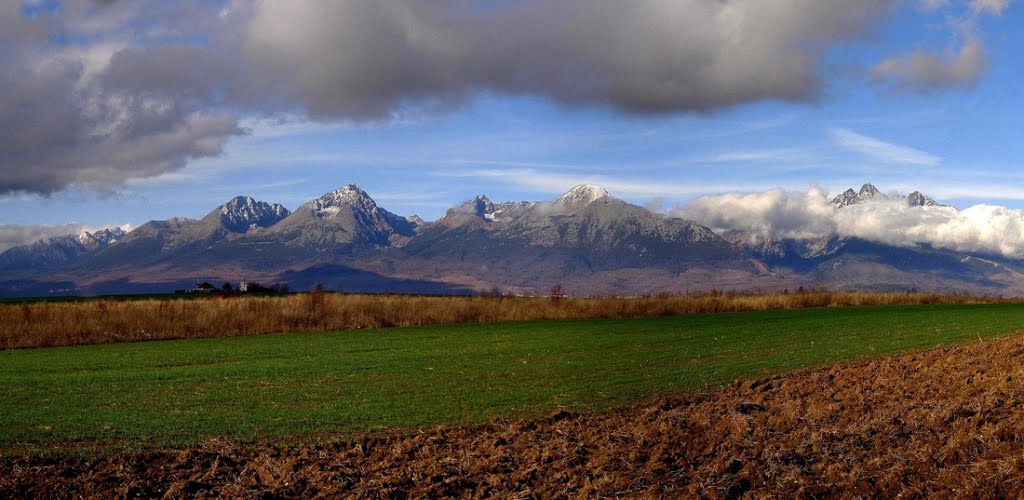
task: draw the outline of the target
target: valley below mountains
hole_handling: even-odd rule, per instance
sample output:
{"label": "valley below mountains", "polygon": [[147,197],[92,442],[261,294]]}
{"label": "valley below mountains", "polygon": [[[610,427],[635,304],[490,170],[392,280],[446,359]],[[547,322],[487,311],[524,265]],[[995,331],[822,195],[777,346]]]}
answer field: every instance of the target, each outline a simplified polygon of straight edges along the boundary
{"label": "valley below mountains", "polygon": [[[616,198],[599,186],[579,185],[553,201],[497,203],[481,195],[449,210],[434,222],[387,212],[359,187],[349,184],[293,210],[239,195],[198,220],[183,218],[149,222],[129,232],[113,229],[48,239],[9,249],[0,255],[0,296],[27,296],[162,293],[192,287],[197,283],[249,282],[286,284],[293,290],[309,289],[318,284],[337,291],[448,294],[488,293],[546,295],[556,284],[572,295],[637,295],[663,292],[776,291],[822,286],[837,289],[868,290],[909,290],[1001,295],[1024,295],[1024,261],[994,255],[956,251],[926,244],[896,245],[833,234],[796,237],[755,234],[746,229],[713,229],[678,215],[658,213]],[[868,183],[859,191],[849,190],[832,199],[830,210],[839,211],[870,203],[898,203],[923,210],[942,206],[919,192],[898,199],[884,195]]]}

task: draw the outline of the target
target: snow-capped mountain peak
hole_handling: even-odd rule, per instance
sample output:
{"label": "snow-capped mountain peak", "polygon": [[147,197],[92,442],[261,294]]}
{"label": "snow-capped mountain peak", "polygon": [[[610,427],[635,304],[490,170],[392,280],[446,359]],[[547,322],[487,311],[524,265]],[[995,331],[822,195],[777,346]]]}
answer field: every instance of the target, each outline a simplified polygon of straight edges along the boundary
{"label": "snow-capped mountain peak", "polygon": [[861,201],[865,201],[873,199],[881,195],[881,192],[872,184],[866,182],[861,188],[858,194],[858,199]]}
{"label": "snow-capped mountain peak", "polygon": [[113,228],[108,228],[92,233],[92,239],[102,245],[108,245],[116,242],[122,238],[127,234],[121,227],[117,227]]}
{"label": "snow-capped mountain peak", "polygon": [[340,212],[340,207],[346,205],[367,213],[376,212],[378,208],[374,200],[364,191],[354,184],[350,184],[326,194],[319,198],[308,203],[307,206],[319,217],[324,219],[333,217]]}
{"label": "snow-capped mountain peak", "polygon": [[84,231],[77,236],[77,241],[87,248],[93,249],[110,245],[117,242],[127,234],[123,229],[119,227],[107,228],[93,232]]}
{"label": "snow-capped mountain peak", "polygon": [[584,205],[592,203],[603,198],[610,197],[609,192],[603,187],[591,184],[581,184],[574,187],[555,200],[556,204],[580,204]]}

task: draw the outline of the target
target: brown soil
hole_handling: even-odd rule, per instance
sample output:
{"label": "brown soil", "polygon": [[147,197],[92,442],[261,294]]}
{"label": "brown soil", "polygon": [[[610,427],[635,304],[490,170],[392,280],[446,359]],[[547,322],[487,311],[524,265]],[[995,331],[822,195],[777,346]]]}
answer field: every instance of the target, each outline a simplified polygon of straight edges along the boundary
{"label": "brown soil", "polygon": [[379,436],[332,444],[285,447],[241,445],[217,441],[190,450],[150,452],[99,457],[0,458],[0,497],[310,497],[573,497],[628,496],[784,497],[861,496],[1019,497],[1024,491],[1024,336],[1003,340],[793,374],[746,383],[683,399],[664,399],[650,405],[590,414],[557,413],[545,419],[467,428],[438,429],[411,435]]}

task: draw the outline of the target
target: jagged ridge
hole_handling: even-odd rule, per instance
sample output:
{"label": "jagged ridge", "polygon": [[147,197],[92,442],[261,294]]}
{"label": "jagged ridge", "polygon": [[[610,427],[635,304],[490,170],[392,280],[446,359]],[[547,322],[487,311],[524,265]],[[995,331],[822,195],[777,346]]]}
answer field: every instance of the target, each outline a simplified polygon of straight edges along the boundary
{"label": "jagged ridge", "polygon": [[902,201],[908,205],[920,207],[927,206],[945,206],[938,203],[933,199],[923,194],[919,191],[915,191],[908,196],[904,197],[899,195],[889,196],[882,194],[872,183],[865,183],[859,191],[855,191],[851,188],[838,195],[829,202],[838,209],[854,205],[878,201]]}

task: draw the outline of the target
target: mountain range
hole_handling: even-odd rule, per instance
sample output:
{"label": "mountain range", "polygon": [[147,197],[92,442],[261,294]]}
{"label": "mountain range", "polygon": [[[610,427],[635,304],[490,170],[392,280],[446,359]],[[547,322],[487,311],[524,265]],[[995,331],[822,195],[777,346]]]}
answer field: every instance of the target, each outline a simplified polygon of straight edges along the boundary
{"label": "mountain range", "polygon": [[[754,238],[741,231],[714,231],[693,221],[652,211],[617,198],[597,185],[579,185],[552,201],[496,203],[481,194],[449,210],[433,223],[388,212],[356,185],[348,185],[306,203],[295,210],[242,196],[235,197],[198,220],[181,218],[149,222],[129,232],[112,229],[48,239],[9,249],[0,255],[0,296],[163,292],[189,287],[199,281],[283,283],[302,290],[320,283],[331,289],[348,291],[464,294],[495,291],[520,294],[543,294],[556,284],[573,294],[645,294],[663,291],[778,290],[825,285],[831,288],[1024,294],[1024,263],[1016,260],[922,246],[897,246],[837,235],[809,238]],[[912,207],[940,206],[919,191],[903,197],[885,195],[868,183],[858,191],[847,190],[830,201],[836,211],[860,204],[897,201]]]}
{"label": "mountain range", "polygon": [[[883,194],[873,185],[869,183],[863,185],[859,191],[855,191],[851,188],[832,199],[831,203],[835,208],[839,208],[876,201],[893,201],[892,197]],[[906,197],[898,197],[898,200],[903,202],[910,206],[943,206],[931,198],[918,191],[915,191]]]}

